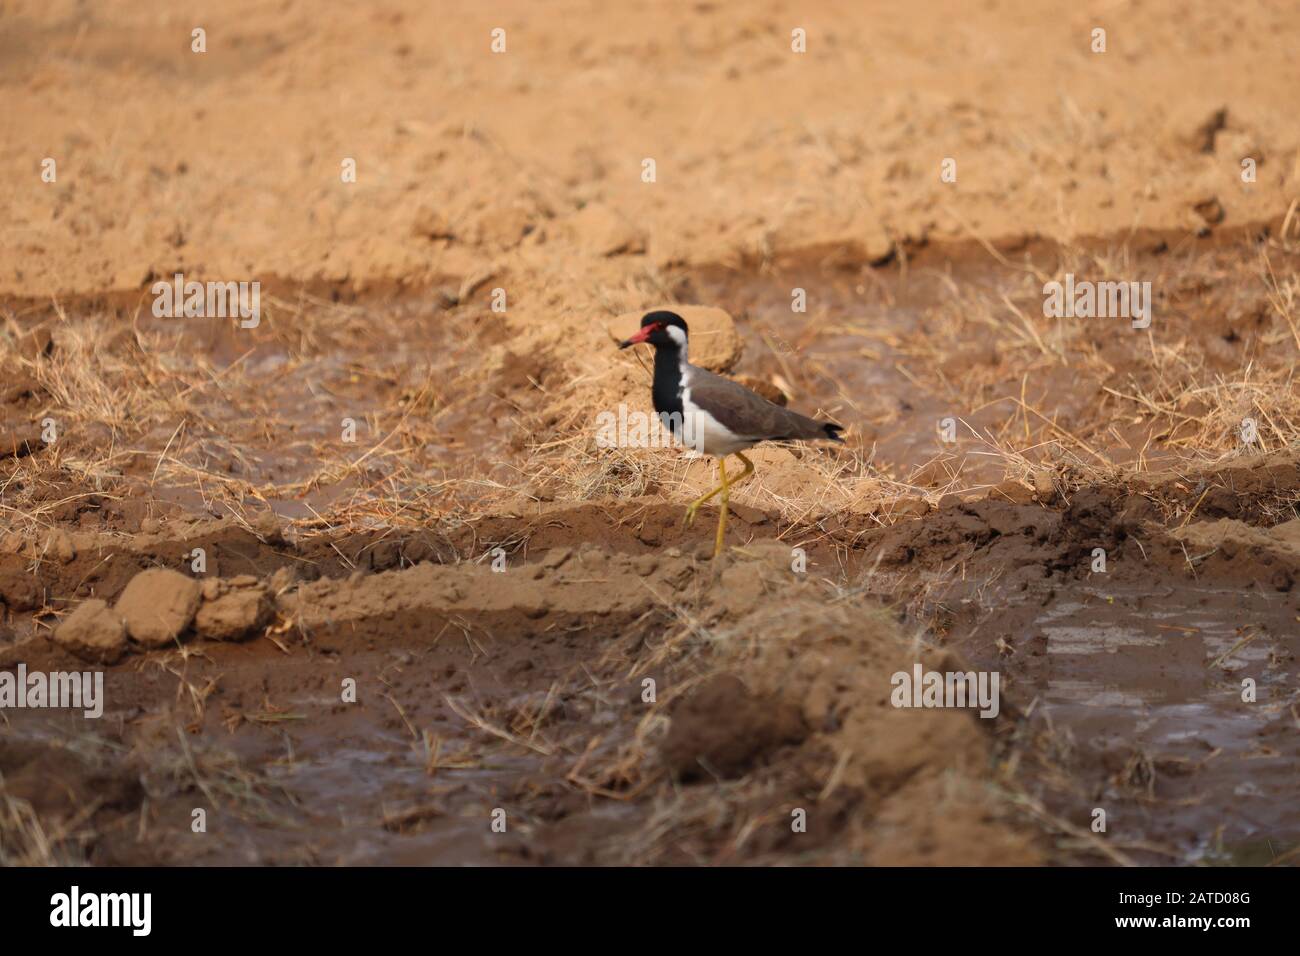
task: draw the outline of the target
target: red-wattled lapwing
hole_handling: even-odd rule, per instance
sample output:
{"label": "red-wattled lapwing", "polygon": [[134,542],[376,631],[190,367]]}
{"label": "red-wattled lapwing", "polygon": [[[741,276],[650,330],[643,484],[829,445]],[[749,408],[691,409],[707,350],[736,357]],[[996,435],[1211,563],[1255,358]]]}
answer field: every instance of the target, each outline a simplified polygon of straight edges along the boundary
{"label": "red-wattled lapwing", "polygon": [[[699,508],[715,495],[721,494],[721,508],[714,550],[715,557],[722,551],[727,517],[730,488],[754,473],[754,464],[741,452],[763,441],[818,440],[844,441],[837,435],[843,426],[813,419],[776,405],[740,384],[690,364],[688,357],[688,328],[686,322],[672,311],[653,311],[642,317],[640,331],[620,344],[620,349],[645,342],[655,346],[652,398],[655,410],[677,439],[718,460],[720,485],[689,504],[684,524],[690,526]],[[745,466],[735,480],[727,478],[725,457],[735,454]]]}

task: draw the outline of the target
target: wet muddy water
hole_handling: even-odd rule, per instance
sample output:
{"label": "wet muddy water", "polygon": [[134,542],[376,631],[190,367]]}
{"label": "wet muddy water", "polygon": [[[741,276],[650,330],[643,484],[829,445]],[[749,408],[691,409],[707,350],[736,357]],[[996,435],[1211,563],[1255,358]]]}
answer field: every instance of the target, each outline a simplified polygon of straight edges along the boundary
{"label": "wet muddy water", "polygon": [[1108,841],[1140,860],[1223,863],[1272,860],[1300,842],[1300,812],[1294,798],[1300,791],[1300,685],[1296,670],[1300,647],[1296,600],[1287,594],[1191,586],[1107,586],[1099,582],[1031,592],[1025,600],[982,609],[977,622],[957,626],[947,640],[979,665],[1003,672],[1005,690],[1022,708],[1028,734],[1035,735],[1072,782],[1066,787],[1053,787],[1049,773],[1029,783],[1061,817],[1087,829],[1097,808],[1106,811]]}

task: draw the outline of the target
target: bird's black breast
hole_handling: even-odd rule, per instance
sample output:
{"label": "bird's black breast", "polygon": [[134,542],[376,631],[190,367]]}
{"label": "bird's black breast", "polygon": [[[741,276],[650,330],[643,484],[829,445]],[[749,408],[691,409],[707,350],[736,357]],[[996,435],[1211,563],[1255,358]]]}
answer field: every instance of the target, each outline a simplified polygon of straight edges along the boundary
{"label": "bird's black breast", "polygon": [[656,349],[652,390],[653,406],[663,422],[669,426],[674,434],[679,434],[683,420],[682,389],[683,385],[679,349],[662,346]]}

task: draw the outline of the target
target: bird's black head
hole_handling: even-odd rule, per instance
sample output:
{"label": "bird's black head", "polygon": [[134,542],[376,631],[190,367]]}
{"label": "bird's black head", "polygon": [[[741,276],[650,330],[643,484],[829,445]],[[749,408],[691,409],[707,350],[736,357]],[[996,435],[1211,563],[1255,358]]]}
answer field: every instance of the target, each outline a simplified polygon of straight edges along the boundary
{"label": "bird's black head", "polygon": [[657,348],[662,346],[683,347],[687,344],[688,328],[686,322],[676,313],[664,310],[647,313],[641,320],[641,326],[638,332],[620,344],[620,349],[644,342],[652,345]]}

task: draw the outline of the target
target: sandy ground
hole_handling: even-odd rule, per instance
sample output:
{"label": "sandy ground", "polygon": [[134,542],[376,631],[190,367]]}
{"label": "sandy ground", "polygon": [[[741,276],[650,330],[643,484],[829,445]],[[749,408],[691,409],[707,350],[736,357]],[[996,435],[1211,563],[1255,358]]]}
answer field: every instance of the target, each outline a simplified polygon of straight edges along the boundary
{"label": "sandy ground", "polygon": [[[0,673],[94,669],[105,673],[105,716],[0,708],[0,862],[145,863],[647,863],[969,864],[1287,863],[1297,858],[1300,393],[1293,378],[1300,349],[1300,68],[1286,39],[1300,19],[1287,4],[1055,3],[462,4],[0,3],[0,384]],[[683,530],[684,504],[712,485],[712,465],[674,449],[600,448],[596,413],[649,407],[648,357],[613,347],[645,310],[678,304],[692,321],[695,360],[848,426],[845,448],[763,448],[756,479],[735,492],[728,552],[709,559],[715,508]],[[174,276],[262,284],[260,323],[155,316],[153,282]],[[1066,278],[1151,283],[1152,325],[1045,315],[1043,284]],[[1000,714],[892,706],[892,674],[929,669],[999,673]]]}

